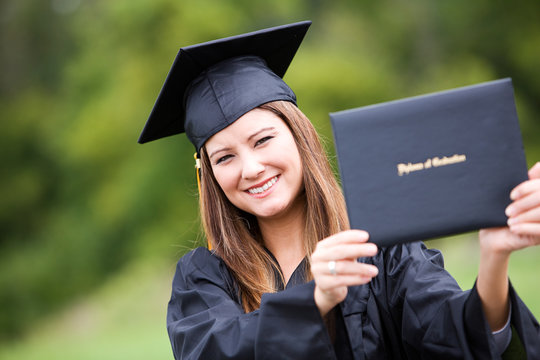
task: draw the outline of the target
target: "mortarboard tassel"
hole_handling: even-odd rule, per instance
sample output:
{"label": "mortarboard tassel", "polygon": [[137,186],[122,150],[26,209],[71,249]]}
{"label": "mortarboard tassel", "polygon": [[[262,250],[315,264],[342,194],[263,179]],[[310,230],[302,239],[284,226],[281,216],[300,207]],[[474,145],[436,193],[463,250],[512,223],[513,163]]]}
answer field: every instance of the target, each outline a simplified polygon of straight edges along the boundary
{"label": "mortarboard tassel", "polygon": [[[195,164],[197,181],[199,196],[200,198],[201,194],[201,190],[200,173],[200,160],[198,156],[198,152],[194,153]],[[208,242],[208,249],[211,250],[212,248],[209,240]]]}

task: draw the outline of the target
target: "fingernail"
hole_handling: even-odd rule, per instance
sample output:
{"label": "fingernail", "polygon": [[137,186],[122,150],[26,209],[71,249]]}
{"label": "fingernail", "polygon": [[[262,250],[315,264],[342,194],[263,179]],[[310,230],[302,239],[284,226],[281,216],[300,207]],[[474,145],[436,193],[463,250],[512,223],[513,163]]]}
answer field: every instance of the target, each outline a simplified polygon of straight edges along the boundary
{"label": "fingernail", "polygon": [[375,276],[378,275],[379,272],[377,267],[370,267],[369,269],[369,273],[371,276]]}
{"label": "fingernail", "polygon": [[510,226],[517,223],[517,220],[514,218],[509,218],[507,221],[508,226]]}
{"label": "fingernail", "polygon": [[371,251],[375,254],[379,253],[378,252],[378,248],[377,245],[376,245],[372,243],[371,242],[371,247],[372,247]]}
{"label": "fingernail", "polygon": [[362,230],[358,230],[360,235],[361,235],[362,240],[367,239],[369,239],[369,235],[366,231]]}
{"label": "fingernail", "polygon": [[513,233],[518,234],[520,230],[520,225],[518,224],[513,224],[513,225],[509,227],[510,231]]}
{"label": "fingernail", "polygon": [[505,210],[505,214],[509,217],[513,215],[515,211],[513,207],[512,206],[508,206]]}
{"label": "fingernail", "polygon": [[510,199],[515,200],[518,196],[518,192],[514,190],[514,192],[513,190],[510,194]]}

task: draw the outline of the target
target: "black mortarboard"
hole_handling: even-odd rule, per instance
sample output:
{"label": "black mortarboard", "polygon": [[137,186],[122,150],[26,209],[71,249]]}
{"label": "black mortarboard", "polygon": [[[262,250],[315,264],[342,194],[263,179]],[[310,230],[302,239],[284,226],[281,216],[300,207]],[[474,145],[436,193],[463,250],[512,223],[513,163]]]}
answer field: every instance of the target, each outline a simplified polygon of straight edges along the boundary
{"label": "black mortarboard", "polygon": [[310,21],[304,21],[186,47],[180,49],[138,141],[143,143],[179,133],[185,132],[198,151],[208,138],[229,125],[247,112],[258,106],[271,101],[284,100],[296,103],[296,98],[293,92],[281,79],[285,73],[311,23]]}

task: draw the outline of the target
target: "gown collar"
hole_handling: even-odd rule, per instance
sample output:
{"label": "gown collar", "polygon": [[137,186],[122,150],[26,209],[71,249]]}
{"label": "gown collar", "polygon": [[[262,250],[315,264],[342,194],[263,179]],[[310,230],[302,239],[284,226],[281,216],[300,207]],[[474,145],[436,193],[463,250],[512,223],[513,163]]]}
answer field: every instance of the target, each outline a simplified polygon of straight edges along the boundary
{"label": "gown collar", "polygon": [[271,257],[275,262],[276,266],[273,266],[272,269],[274,271],[275,279],[275,284],[277,291],[282,291],[282,290],[291,288],[297,285],[304,284],[307,279],[306,275],[307,263],[307,259],[305,256],[293,272],[291,276],[286,284],[283,283],[282,271],[277,260],[271,252],[266,248],[265,249],[266,251]]}

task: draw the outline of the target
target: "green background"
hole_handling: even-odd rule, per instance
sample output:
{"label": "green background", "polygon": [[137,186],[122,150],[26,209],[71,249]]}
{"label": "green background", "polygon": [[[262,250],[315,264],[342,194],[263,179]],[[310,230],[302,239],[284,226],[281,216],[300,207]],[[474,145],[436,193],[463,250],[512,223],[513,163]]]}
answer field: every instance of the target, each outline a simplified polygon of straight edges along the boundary
{"label": "green background", "polygon": [[[328,152],[334,154],[328,112],[341,110],[506,77],[513,77],[518,112],[529,166],[540,158],[540,3],[532,0],[507,2],[482,0],[352,1],[294,0],[265,1],[171,0],[24,0],[1,0],[0,5],[0,110],[1,118],[0,147],[0,359],[172,359],[165,327],[165,311],[176,260],[189,249],[204,243],[199,231],[196,184],[193,168],[193,146],[181,135],[142,145],[135,143],[179,47],[254,30],[309,19],[314,22],[284,79],[296,92],[299,104],[325,138]],[[428,241],[428,245],[443,249],[448,268],[465,289],[473,285],[478,262],[477,234]],[[534,314],[540,317],[540,295],[537,278],[540,249],[529,249],[513,254],[510,273],[513,284]]]}

